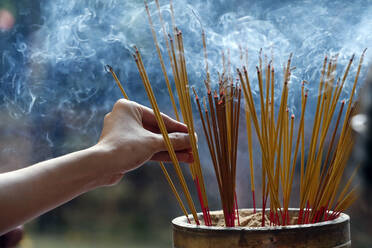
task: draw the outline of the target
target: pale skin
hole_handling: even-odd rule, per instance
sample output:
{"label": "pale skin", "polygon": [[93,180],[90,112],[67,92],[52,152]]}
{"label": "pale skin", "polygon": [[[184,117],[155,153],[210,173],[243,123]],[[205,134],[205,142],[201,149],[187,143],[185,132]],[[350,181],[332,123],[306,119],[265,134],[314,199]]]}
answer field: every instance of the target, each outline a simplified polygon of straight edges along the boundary
{"label": "pale skin", "polygon": [[[36,164],[16,171],[0,174],[0,235],[5,233],[20,225],[37,217],[84,193],[99,187],[116,185],[127,172],[137,168],[149,160],[162,161],[170,161],[168,153],[162,136],[158,131],[158,126],[152,110],[146,107],[127,100],[119,100],[114,106],[111,112],[105,116],[102,134],[97,144],[89,148]],[[187,126],[163,114],[163,119],[166,125],[178,158],[182,162],[192,162],[193,158],[190,151],[189,137],[187,133]]]}

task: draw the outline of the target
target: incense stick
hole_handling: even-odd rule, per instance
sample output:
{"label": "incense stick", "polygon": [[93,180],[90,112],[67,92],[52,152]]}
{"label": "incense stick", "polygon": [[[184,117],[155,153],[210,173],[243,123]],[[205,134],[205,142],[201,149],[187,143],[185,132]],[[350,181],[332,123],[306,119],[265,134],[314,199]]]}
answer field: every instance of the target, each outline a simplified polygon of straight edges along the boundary
{"label": "incense stick", "polygon": [[[188,217],[188,213],[184,205],[172,180],[163,163],[164,162],[159,162],[159,164],[166,178],[168,183],[180,206],[183,212],[189,223],[190,223],[190,221]],[[117,76],[113,69],[110,65],[106,65],[105,68],[107,70],[111,73],[114,79],[121,91],[125,99],[129,100],[129,98]]]}
{"label": "incense stick", "polygon": [[[170,84],[167,72],[165,66],[164,62],[159,46],[157,39],[156,32],[155,32],[151,16],[146,0],[143,2],[145,3],[145,7],[148,18],[149,23],[153,38],[156,49],[159,59],[161,67],[167,87],[168,91],[171,101],[174,112],[178,121],[180,120],[179,117],[177,108],[173,94]],[[156,0],[156,2],[158,6],[158,2]]]}
{"label": "incense stick", "polygon": [[155,116],[161,132],[163,136],[166,146],[179,179],[184,193],[186,197],[188,204],[193,216],[196,223],[199,224],[199,222],[194,204],[187,186],[173,147],[170,141],[164,122],[162,118],[150,83],[139,52],[140,51],[136,50],[136,54],[134,54],[135,61],[139,70],[142,81],[145,87],[147,93],[154,112]]}
{"label": "incense stick", "polygon": [[[239,44],[240,62],[246,64],[236,71],[239,82],[234,83],[231,67],[231,48],[221,51],[222,65],[216,69],[216,88],[213,84],[208,61],[206,35],[200,18],[194,13],[200,25],[205,67],[205,97],[202,105],[197,94],[197,88],[193,88],[197,108],[216,177],[226,226],[235,226],[239,216],[236,192],[236,180],[238,149],[241,92],[243,92],[248,145],[250,180],[254,212],[256,207],[255,196],[254,159],[258,160],[258,156],[253,156],[253,135],[256,135],[261,152],[262,210],[262,225],[264,225],[266,208],[270,210],[269,219],[271,225],[288,225],[290,222],[288,213],[297,162],[300,164],[299,182],[300,194],[298,223],[311,223],[335,217],[355,200],[357,196],[356,190],[349,191],[352,179],[348,181],[341,194],[337,194],[346,165],[353,146],[352,132],[349,122],[351,115],[357,111],[358,106],[353,106],[353,100],[365,52],[361,55],[341,130],[338,131],[344,107],[344,101],[341,105],[334,129],[332,125],[341,94],[351,67],[354,55],[350,59],[342,77],[336,77],[338,54],[329,57],[325,56],[321,70],[313,122],[310,137],[305,137],[305,116],[308,94],[303,80],[301,87],[301,116],[298,120],[289,111],[291,74],[295,67],[291,66],[293,54],[289,55],[287,63],[283,65],[283,75],[282,88],[275,100],[275,75],[273,57],[273,51],[270,62],[261,48],[258,54],[258,64],[256,68],[258,88],[258,103],[255,102],[248,73],[248,49],[243,50]],[[170,1],[170,10],[172,26],[172,34],[167,35],[158,0],[155,0],[166,45],[178,99],[183,120],[187,126],[190,137],[191,151],[196,161],[189,165],[203,214],[204,224],[211,225],[211,219],[196,137],[182,32],[176,26],[175,14],[172,1]],[[148,96],[161,126],[160,113],[140,55],[136,50],[135,60]],[[150,14],[149,8],[145,1],[145,6],[159,59],[175,113],[178,119],[175,101]],[[192,213],[197,221],[196,211],[181,172],[177,173]],[[172,154],[171,147],[167,147],[177,170],[178,163]],[[165,140],[167,136],[166,130],[161,130]],[[330,208],[334,210],[333,214],[328,215]],[[326,141],[332,139],[328,147]]]}

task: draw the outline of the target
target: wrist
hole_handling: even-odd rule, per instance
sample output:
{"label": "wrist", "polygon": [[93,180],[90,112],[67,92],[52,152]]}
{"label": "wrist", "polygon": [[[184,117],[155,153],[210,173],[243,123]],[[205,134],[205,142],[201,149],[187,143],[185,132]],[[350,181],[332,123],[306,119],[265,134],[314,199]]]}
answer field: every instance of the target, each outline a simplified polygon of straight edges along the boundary
{"label": "wrist", "polygon": [[85,150],[87,151],[89,159],[89,163],[88,166],[91,171],[93,175],[93,179],[91,185],[91,189],[97,188],[99,187],[112,185],[117,183],[118,181],[123,175],[126,171],[120,171],[117,169],[118,167],[115,163],[116,159],[114,158],[116,153],[115,150],[103,144],[97,144]]}

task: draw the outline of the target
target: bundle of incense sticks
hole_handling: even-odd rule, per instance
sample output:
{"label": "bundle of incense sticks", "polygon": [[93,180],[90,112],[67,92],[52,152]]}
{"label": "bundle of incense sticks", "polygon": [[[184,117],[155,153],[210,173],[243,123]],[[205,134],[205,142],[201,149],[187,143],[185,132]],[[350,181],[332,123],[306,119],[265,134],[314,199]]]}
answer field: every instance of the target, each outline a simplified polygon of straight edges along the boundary
{"label": "bundle of incense sticks", "polygon": [[[209,107],[209,111],[205,100],[204,103],[204,111],[202,111],[201,105],[195,89],[193,88],[198,109],[201,119],[208,146],[212,160],[216,176],[220,194],[226,226],[231,227],[235,226],[235,215],[239,221],[238,207],[235,190],[236,182],[236,166],[237,158],[238,138],[241,92],[240,86],[239,89],[231,83],[229,88],[225,88],[224,83],[220,81],[219,94],[215,91],[213,99],[210,88],[207,92]],[[202,116],[205,111],[205,118]]]}
{"label": "bundle of incense sticks", "polygon": [[[162,26],[162,29],[172,70],[174,82],[178,98],[178,101],[181,111],[183,122],[187,125],[190,136],[190,141],[192,148],[192,153],[194,158],[194,162],[190,166],[191,175],[197,190],[199,202],[203,213],[204,224],[208,226],[212,225],[210,215],[204,180],[201,168],[200,160],[197,145],[197,138],[195,132],[194,122],[192,112],[188,78],[185,59],[182,32],[176,27],[172,2],[170,4],[172,20],[173,38],[171,34],[167,34],[161,13],[158,0],[155,0],[158,9],[159,19]],[[161,54],[157,40],[156,33],[153,26],[150,12],[147,4],[145,0],[146,11],[155,45],[161,66],[171,99],[174,98],[172,92],[164,64],[163,58]],[[175,105],[175,101],[172,100],[174,110],[178,119],[177,108]]]}
{"label": "bundle of incense sticks", "polygon": [[[291,54],[284,69],[283,86],[278,110],[275,109],[274,98],[275,84],[274,79],[275,73],[270,63],[266,63],[264,71],[261,65],[256,67],[259,90],[259,108],[255,103],[247,70],[243,65],[243,71],[236,69],[241,82],[246,103],[246,115],[248,139],[251,139],[251,122],[253,123],[255,132],[259,142],[262,154],[262,197],[263,213],[265,213],[268,200],[270,200],[270,222],[274,225],[288,225],[290,221],[288,210],[290,202],[295,170],[298,163],[298,154],[301,153],[300,164],[300,209],[298,219],[298,224],[311,223],[332,219],[336,217],[356,200],[357,195],[356,186],[351,191],[349,188],[358,168],[358,165],[339,195],[338,194],[342,177],[353,147],[352,131],[350,125],[350,118],[358,109],[358,103],[353,103],[354,96],[365,52],[364,50],[360,59],[352,90],[349,97],[347,109],[338,141],[336,141],[337,132],[343,113],[345,101],[338,102],[351,66],[354,59],[354,54],[351,58],[341,78],[336,79],[337,55],[328,60],[327,55],[324,59],[319,86],[316,111],[309,146],[309,150],[305,155],[305,115],[308,93],[305,89],[305,80],[302,84],[301,93],[301,115],[296,134],[294,126],[295,116],[290,114],[288,108],[288,96],[289,88],[288,84],[291,74]],[[249,145],[249,153],[252,157],[252,145]],[[334,116],[338,106],[339,112],[335,120]],[[265,214],[262,214],[262,225],[264,225]],[[330,142],[326,150],[326,141],[330,138]],[[334,129],[330,128],[333,121]]]}
{"label": "bundle of incense sticks", "polygon": [[[248,59],[247,48],[245,53],[240,49],[241,68],[237,68],[237,83],[233,83],[230,67],[230,50],[227,50],[227,62],[222,52],[222,73],[218,75],[217,90],[212,93],[212,85],[208,62],[205,33],[202,28],[202,36],[206,75],[206,98],[201,102],[194,88],[196,106],[199,112],[203,127],[218,185],[226,226],[232,227],[236,225],[235,220],[239,220],[238,206],[236,195],[236,172],[241,100],[241,94],[243,90],[249,155],[250,159],[249,164],[253,207],[256,212],[254,162],[259,160],[253,156],[253,135],[257,137],[261,152],[262,214],[262,226],[264,226],[267,212],[271,225],[287,225],[291,222],[288,210],[290,204],[294,204],[291,196],[296,167],[300,166],[299,184],[300,188],[298,224],[314,223],[336,218],[357,199],[356,186],[349,190],[358,169],[357,165],[346,184],[342,186],[342,178],[353,147],[353,140],[350,119],[352,115],[358,112],[358,102],[353,100],[365,52],[361,55],[351,92],[348,101],[346,113],[343,113],[346,101],[339,101],[354,58],[353,54],[341,77],[337,77],[336,72],[338,55],[324,58],[319,85],[316,109],[313,120],[311,138],[305,137],[305,117],[308,95],[306,88],[307,81],[303,81],[301,86],[301,114],[299,120],[289,111],[288,101],[289,95],[289,84],[293,67],[291,67],[292,53],[283,69],[282,89],[279,99],[275,99],[275,73],[272,61],[267,62],[267,56],[262,60],[262,49],[259,53],[259,64],[256,68],[257,81],[259,88],[258,99],[254,98],[256,92],[252,90],[250,78],[247,71]],[[199,202],[203,213],[203,223],[208,226],[212,225],[205,186],[198,151],[184,50],[182,32],[176,27],[172,1],[170,1],[173,34],[167,33],[160,9],[159,1],[155,0],[164,37],[178,99],[174,97],[171,84],[153,25],[152,18],[146,1],[145,7],[158,56],[176,118],[180,120],[176,100],[179,104],[183,121],[188,128],[194,161],[189,167],[198,195]],[[139,51],[135,48],[134,58],[161,131],[195,223],[200,224],[194,204],[167,132]],[[187,211],[164,165],[159,163],[172,190],[184,214],[188,217]],[[125,98],[128,98],[116,75],[111,67],[107,67],[120,88]]]}

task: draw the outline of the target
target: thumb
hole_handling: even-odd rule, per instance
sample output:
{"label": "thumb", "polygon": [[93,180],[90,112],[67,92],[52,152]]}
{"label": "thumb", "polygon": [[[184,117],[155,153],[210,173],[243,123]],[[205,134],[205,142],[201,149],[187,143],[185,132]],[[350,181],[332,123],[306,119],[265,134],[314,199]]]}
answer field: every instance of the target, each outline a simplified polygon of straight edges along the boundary
{"label": "thumb", "polygon": [[[169,133],[169,137],[172,145],[175,151],[186,150],[191,149],[190,140],[189,134],[187,133],[173,132],[175,133]],[[156,135],[158,139],[159,147],[158,145],[159,151],[167,151],[167,147],[162,135],[160,134],[156,134]]]}

